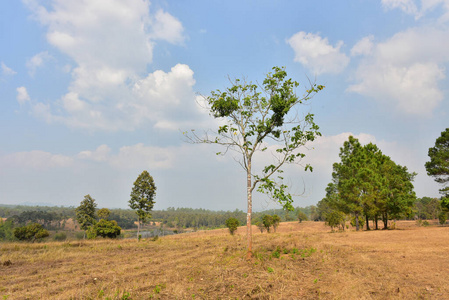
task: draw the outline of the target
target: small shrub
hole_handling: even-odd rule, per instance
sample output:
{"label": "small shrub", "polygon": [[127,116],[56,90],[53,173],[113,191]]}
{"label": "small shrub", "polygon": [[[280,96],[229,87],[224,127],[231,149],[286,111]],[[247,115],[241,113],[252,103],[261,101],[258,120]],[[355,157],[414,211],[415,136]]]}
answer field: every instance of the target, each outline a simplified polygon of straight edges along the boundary
{"label": "small shrub", "polygon": [[35,240],[39,240],[49,236],[49,234],[47,230],[43,228],[41,224],[35,223],[31,223],[31,224],[24,226],[15,228],[14,231],[14,235],[17,239],[22,240],[30,241],[34,242]]}
{"label": "small shrub", "polygon": [[263,225],[269,234],[270,231],[270,228],[273,224],[273,220],[272,216],[268,215],[264,215],[262,218],[262,221]]}
{"label": "small shrub", "polygon": [[265,228],[263,223],[259,221],[255,223],[255,224],[262,234],[264,232]]}
{"label": "small shrub", "polygon": [[279,225],[281,220],[279,216],[277,215],[273,215],[272,218],[272,225],[275,232],[276,232],[277,228]]}
{"label": "small shrub", "polygon": [[95,239],[97,237],[97,233],[94,227],[95,226],[91,226],[87,229],[86,233],[87,239]]}
{"label": "small shrub", "polygon": [[330,226],[332,231],[336,228],[341,227],[344,231],[344,227],[346,216],[343,212],[337,211],[332,211],[326,215],[326,223],[324,223],[328,226]]}
{"label": "small shrub", "polygon": [[240,224],[238,219],[232,217],[228,219],[227,219],[225,223],[226,226],[229,230],[231,235],[234,235],[234,233],[237,229]]}
{"label": "small shrub", "polygon": [[442,226],[443,225],[446,223],[447,217],[447,213],[443,211],[442,210],[438,216],[439,222]]}
{"label": "small shrub", "polygon": [[66,233],[62,232],[58,233],[56,233],[53,238],[56,241],[64,241],[68,238],[67,237]]}
{"label": "small shrub", "polygon": [[308,218],[306,214],[300,210],[299,209],[298,215],[298,219],[299,223],[302,223],[302,221],[308,221]]}
{"label": "small shrub", "polygon": [[269,273],[273,273],[274,271],[274,269],[270,267],[268,267],[267,270]]}
{"label": "small shrub", "polygon": [[121,227],[118,226],[117,222],[113,220],[111,221],[105,219],[101,219],[98,223],[94,225],[94,229],[96,234],[96,236],[100,236],[104,238],[117,238],[121,233]]}
{"label": "small shrub", "polygon": [[429,226],[430,225],[428,221],[426,220],[425,219],[422,223],[422,226]]}
{"label": "small shrub", "polygon": [[280,258],[281,251],[280,247],[277,247],[275,251],[272,253],[272,257],[276,258]]}

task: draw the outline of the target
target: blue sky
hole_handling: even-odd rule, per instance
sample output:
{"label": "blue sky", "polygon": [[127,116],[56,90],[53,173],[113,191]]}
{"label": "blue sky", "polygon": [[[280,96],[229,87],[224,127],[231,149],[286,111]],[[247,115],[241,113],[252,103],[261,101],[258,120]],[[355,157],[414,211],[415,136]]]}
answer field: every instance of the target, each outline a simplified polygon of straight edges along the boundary
{"label": "blue sky", "polygon": [[[149,171],[157,184],[156,210],[171,207],[187,207],[232,210],[246,208],[245,173],[231,156],[215,156],[218,149],[204,145],[192,145],[184,142],[181,130],[213,128],[217,123],[196,103],[200,96],[229,85],[228,76],[261,81],[273,66],[285,66],[289,76],[306,86],[308,78],[326,86],[304,110],[313,112],[323,136],[307,147],[305,162],[314,165],[314,173],[304,173],[300,167],[289,168],[287,174],[294,194],[303,194],[295,198],[294,206],[314,205],[324,197],[324,188],[331,179],[332,163],[338,161],[339,148],[351,133],[363,143],[374,142],[398,163],[417,173],[415,189],[418,196],[438,196],[438,186],[425,174],[424,163],[428,160],[427,151],[448,124],[449,0],[311,1],[209,1],[81,0],[25,0],[0,2],[0,180],[0,204],[15,204],[28,202],[75,206],[89,193],[101,207],[126,207],[133,182],[144,169]],[[256,196],[254,207],[258,209],[277,207],[263,196]],[[269,163],[262,156],[257,163]]]}

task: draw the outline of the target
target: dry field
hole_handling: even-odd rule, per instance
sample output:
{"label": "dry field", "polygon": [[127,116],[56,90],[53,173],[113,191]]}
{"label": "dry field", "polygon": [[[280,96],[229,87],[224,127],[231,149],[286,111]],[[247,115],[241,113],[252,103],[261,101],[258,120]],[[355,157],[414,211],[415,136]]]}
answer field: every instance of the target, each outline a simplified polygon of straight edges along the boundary
{"label": "dry field", "polygon": [[0,296],[4,299],[342,299],[449,299],[449,227],[416,227],[414,222],[398,222],[397,230],[360,232],[350,231],[333,233],[321,222],[281,223],[277,233],[260,233],[254,226],[254,258],[250,261],[246,260],[244,227],[234,236],[230,236],[225,229],[164,237],[154,241],[149,239],[138,242],[134,240],[108,240],[37,243],[33,244],[17,243],[0,244]]}

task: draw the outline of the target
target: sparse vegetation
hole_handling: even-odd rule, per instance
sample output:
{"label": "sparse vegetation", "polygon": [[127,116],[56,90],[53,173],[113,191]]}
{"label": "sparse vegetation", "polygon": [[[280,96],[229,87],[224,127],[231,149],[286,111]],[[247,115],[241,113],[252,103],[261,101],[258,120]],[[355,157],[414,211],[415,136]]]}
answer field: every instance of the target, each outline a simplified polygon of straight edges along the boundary
{"label": "sparse vegetation", "polygon": [[[246,248],[244,234],[230,236],[227,229],[223,229],[162,237],[154,241],[143,239],[139,244],[135,239],[113,240],[93,240],[34,243],[2,243],[0,262],[0,295],[13,299],[149,299],[191,299],[193,293],[197,299],[244,299],[250,297],[264,299],[421,299],[444,299],[449,297],[449,287],[446,276],[449,263],[445,258],[449,248],[446,242],[447,228],[437,226],[417,227],[414,221],[397,221],[397,227],[402,230],[376,231],[357,233],[353,230],[338,234],[330,234],[323,222],[304,221],[300,224],[296,221],[280,224],[275,234],[254,233],[254,258],[246,262]],[[26,288],[23,282],[33,282],[33,288]],[[244,232],[245,228],[238,228],[237,232]]]}

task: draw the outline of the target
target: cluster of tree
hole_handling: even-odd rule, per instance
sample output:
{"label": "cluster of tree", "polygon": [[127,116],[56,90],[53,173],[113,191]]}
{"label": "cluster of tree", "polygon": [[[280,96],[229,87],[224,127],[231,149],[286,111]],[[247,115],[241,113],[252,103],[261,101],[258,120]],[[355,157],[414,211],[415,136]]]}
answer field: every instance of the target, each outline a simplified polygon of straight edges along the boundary
{"label": "cluster of tree", "polygon": [[256,212],[253,214],[255,219],[261,219],[263,215],[277,215],[284,221],[292,221],[297,220],[301,222],[306,221],[310,219],[315,220],[313,218],[316,214],[316,206],[311,205],[306,207],[297,207],[292,210],[286,210],[281,208],[279,209],[272,209],[259,212]]}
{"label": "cluster of tree", "polygon": [[414,207],[414,214],[415,218],[423,220],[431,220],[439,218],[442,213],[446,214],[447,212],[442,205],[442,201],[437,198],[423,197],[416,200]]}
{"label": "cluster of tree", "polygon": [[44,211],[40,210],[32,211],[27,210],[20,213],[20,214],[9,217],[8,220],[12,221],[16,226],[23,226],[29,223],[37,223],[41,225],[47,229],[63,229],[68,216],[52,211]]}
{"label": "cluster of tree", "polygon": [[411,216],[416,198],[412,182],[416,174],[408,172],[407,168],[397,164],[379,150],[377,146],[371,143],[363,146],[351,135],[340,150],[340,162],[333,165],[332,181],[326,189],[326,197],[318,203],[318,208],[322,216],[331,227],[338,227],[344,222],[347,215],[351,215],[357,231],[365,224],[369,231],[369,220],[373,220],[376,229],[378,229],[378,219],[383,220],[385,230],[388,226],[388,220]]}
{"label": "cluster of tree", "polygon": [[39,211],[59,216],[63,219],[75,218],[75,207],[51,206],[38,206],[16,205],[8,205],[0,204],[0,217],[4,218],[8,218],[17,215],[17,216],[25,212]]}
{"label": "cluster of tree", "polygon": [[24,226],[18,227],[14,229],[14,235],[18,240],[25,241],[29,241],[34,242],[34,241],[42,239],[49,236],[49,233],[41,224],[37,223],[28,223],[30,224]]}
{"label": "cluster of tree", "polygon": [[86,195],[84,199],[76,209],[76,219],[79,224],[81,229],[85,230],[87,234],[87,238],[92,239],[96,238],[98,236],[105,238],[115,238],[119,236],[121,232],[121,228],[120,227],[115,220],[109,220],[110,210],[106,208],[99,209],[98,212],[96,209],[97,205],[94,200],[90,195]]}
{"label": "cluster of tree", "polygon": [[169,208],[166,210],[154,211],[152,212],[153,220],[161,222],[169,227],[181,229],[190,228],[220,228],[224,227],[227,219],[232,218],[236,218],[240,224],[246,224],[246,215],[242,210],[228,211],[214,211],[203,209],[179,208]]}
{"label": "cluster of tree", "polygon": [[262,234],[265,229],[268,233],[270,232],[270,228],[273,227],[274,232],[276,232],[276,230],[281,220],[281,219],[278,215],[274,214],[275,215],[269,215],[265,214],[260,216],[260,219],[256,219],[255,225],[256,225],[261,232]]}

